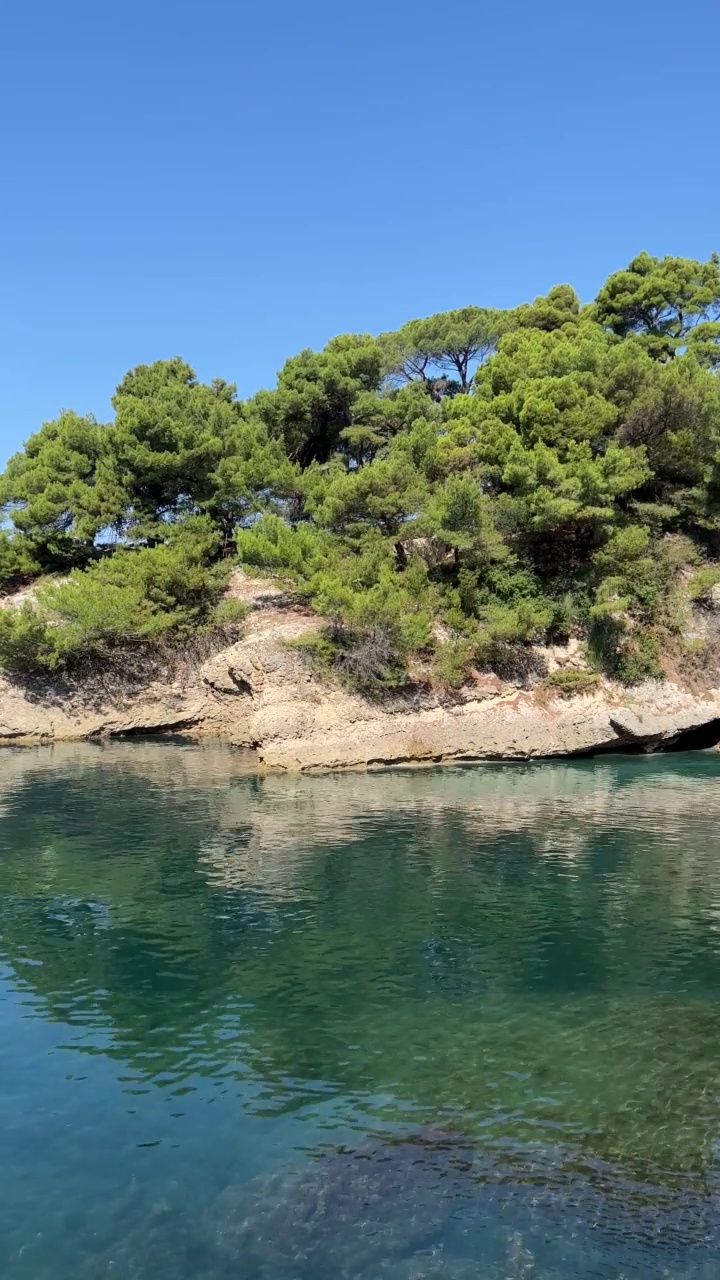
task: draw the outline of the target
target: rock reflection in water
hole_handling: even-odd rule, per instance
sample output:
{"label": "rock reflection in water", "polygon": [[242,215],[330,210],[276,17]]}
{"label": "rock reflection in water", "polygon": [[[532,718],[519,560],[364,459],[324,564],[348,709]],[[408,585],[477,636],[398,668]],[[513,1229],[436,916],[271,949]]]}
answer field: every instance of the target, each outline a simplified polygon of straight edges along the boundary
{"label": "rock reflection in water", "polygon": [[0,1169],[0,1275],[3,1280],[459,1280],[465,1277],[625,1280],[718,1280],[718,1188],[710,1174],[720,1122],[720,933],[720,878],[717,855],[720,758],[599,762],[364,777],[264,779],[239,772],[233,753],[218,749],[124,744],[48,756],[8,754],[0,785],[5,811],[0,832],[0,1117],[5,1158]]}

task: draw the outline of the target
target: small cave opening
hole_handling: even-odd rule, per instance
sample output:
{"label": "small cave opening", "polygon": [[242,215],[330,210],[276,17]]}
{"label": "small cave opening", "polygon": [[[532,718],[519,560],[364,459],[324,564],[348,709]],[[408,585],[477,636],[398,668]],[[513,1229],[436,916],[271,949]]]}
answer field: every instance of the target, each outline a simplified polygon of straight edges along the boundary
{"label": "small cave opening", "polygon": [[149,738],[163,737],[169,739],[175,738],[179,740],[183,737],[186,730],[191,729],[198,723],[195,717],[190,718],[178,721],[173,721],[163,724],[132,726],[99,735],[98,736],[106,739]]}
{"label": "small cave opening", "polygon": [[676,737],[664,744],[660,744],[658,749],[664,752],[693,751],[716,748],[720,742],[720,718],[716,718],[702,725],[679,733]]}
{"label": "small cave opening", "polygon": [[639,754],[662,754],[693,751],[711,750],[720,747],[720,717],[681,732],[667,738],[633,738],[619,734],[617,741],[601,749],[602,753]]}

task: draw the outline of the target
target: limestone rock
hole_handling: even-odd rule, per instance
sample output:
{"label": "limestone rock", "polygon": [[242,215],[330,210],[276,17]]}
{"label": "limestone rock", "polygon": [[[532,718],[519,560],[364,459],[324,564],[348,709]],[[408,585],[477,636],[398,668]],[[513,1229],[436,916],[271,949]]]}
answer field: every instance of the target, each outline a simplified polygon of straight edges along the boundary
{"label": "limestone rock", "polygon": [[[187,666],[128,691],[109,688],[101,682],[85,686],[41,685],[7,680],[0,684],[0,742],[52,741],[168,731],[217,736],[239,746],[256,748],[259,763],[267,768],[298,771],[478,759],[523,759],[576,754],[616,747],[662,745],[680,733],[720,719],[720,690],[710,690],[700,696],[671,683],[649,683],[629,692],[606,681],[588,693],[569,698],[553,698],[545,689],[522,690],[493,676],[480,675],[457,694],[444,696],[429,692],[374,703],[316,678],[292,642],[322,623],[322,619],[269,593],[263,580],[247,591],[256,602],[248,617],[245,637],[196,667]],[[558,667],[579,661],[577,643],[551,655]]]}
{"label": "limestone rock", "polygon": [[698,698],[684,707],[674,705],[668,710],[663,705],[663,693],[660,685],[661,692],[657,704],[639,708],[625,707],[613,712],[609,721],[621,742],[635,745],[668,743],[681,733],[700,728],[718,717],[718,703],[714,700]]}

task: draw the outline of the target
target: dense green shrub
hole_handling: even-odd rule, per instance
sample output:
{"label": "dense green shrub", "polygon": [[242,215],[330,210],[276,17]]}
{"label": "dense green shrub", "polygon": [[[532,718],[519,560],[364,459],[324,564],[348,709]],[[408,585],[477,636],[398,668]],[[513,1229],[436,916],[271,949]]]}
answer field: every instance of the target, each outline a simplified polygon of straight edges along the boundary
{"label": "dense green shrub", "polygon": [[565,667],[550,673],[543,681],[544,686],[566,696],[589,692],[598,686],[600,678],[599,673],[577,668]]}
{"label": "dense green shrub", "polygon": [[67,581],[40,593],[39,603],[59,621],[57,647],[59,653],[88,648],[106,640],[135,641],[155,637],[161,633],[202,624],[220,596],[226,573],[221,565],[207,565],[207,548],[202,541],[202,530],[197,530],[195,538],[188,533],[159,546],[120,550],[82,571],[74,570]]}
{"label": "dense green shrub", "polygon": [[40,563],[33,554],[32,548],[22,536],[11,537],[7,531],[0,531],[0,595],[13,590],[29,581],[41,571]]}
{"label": "dense green shrub", "polygon": [[286,641],[287,647],[295,650],[304,656],[317,672],[331,672],[338,649],[338,645],[331,629],[326,627],[318,630],[310,630]]}
{"label": "dense green shrub", "polygon": [[0,608],[0,668],[13,673],[30,673],[56,663],[53,631],[32,603],[27,602],[18,608]]}
{"label": "dense green shrub", "polygon": [[691,599],[705,603],[709,601],[714,587],[720,585],[720,565],[710,565],[697,570],[692,576],[688,585],[688,591]]}
{"label": "dense green shrub", "polygon": [[8,669],[17,670],[70,664],[82,655],[106,653],[117,648],[157,643],[164,637],[176,640],[205,625],[222,625],[238,621],[243,612],[240,601],[218,602],[227,576],[227,565],[207,563],[208,543],[201,524],[192,528],[174,532],[165,544],[137,549],[122,549],[82,570],[73,570],[66,580],[38,587],[35,602],[0,611],[0,663]]}
{"label": "dense green shrub", "polygon": [[458,688],[465,682],[474,657],[473,646],[467,639],[460,637],[436,643],[433,658],[433,674],[438,683],[450,689]]}
{"label": "dense green shrub", "polygon": [[209,623],[214,626],[227,627],[237,626],[244,621],[248,611],[247,604],[242,600],[230,597],[222,599],[214,608],[209,618]]}
{"label": "dense green shrub", "polygon": [[646,680],[660,680],[664,678],[664,670],[661,663],[661,644],[657,636],[647,632],[640,631],[624,638],[618,648],[615,660],[614,673],[620,681],[629,685],[640,683]]}

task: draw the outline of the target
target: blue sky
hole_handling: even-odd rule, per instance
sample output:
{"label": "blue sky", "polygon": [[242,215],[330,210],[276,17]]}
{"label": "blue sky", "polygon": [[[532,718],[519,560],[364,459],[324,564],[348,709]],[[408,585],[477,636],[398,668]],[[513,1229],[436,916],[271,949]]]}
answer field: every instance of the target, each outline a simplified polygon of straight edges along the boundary
{"label": "blue sky", "polygon": [[431,5],[424,0],[364,0],[363,5],[312,0],[256,5],[178,0],[52,0],[17,0],[4,11],[0,63],[2,121],[0,462],[41,423],[66,406],[107,419],[111,392],[127,367],[180,353],[205,380],[218,375],[237,382],[241,395],[271,384],[285,357],[343,331],[382,331],[415,316],[464,304],[513,305],[567,279],[588,299],[606,276],[640,250],[704,257],[720,246],[720,179],[716,157],[718,8],[708,0],[612,0],[602,5],[575,0]]}

